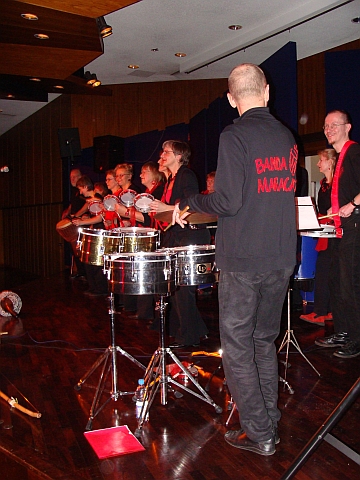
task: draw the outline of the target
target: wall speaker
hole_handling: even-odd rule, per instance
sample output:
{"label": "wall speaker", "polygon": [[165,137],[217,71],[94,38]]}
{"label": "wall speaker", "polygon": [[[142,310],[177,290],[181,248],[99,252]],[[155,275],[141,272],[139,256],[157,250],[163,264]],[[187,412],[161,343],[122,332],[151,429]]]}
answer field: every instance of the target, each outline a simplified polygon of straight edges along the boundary
{"label": "wall speaker", "polygon": [[112,169],[118,164],[124,162],[124,139],[118,136],[106,135],[107,136],[94,137],[93,147],[94,153],[94,171],[96,172],[103,173],[107,170]]}
{"label": "wall speaker", "polygon": [[60,154],[62,158],[71,158],[81,156],[81,148],[78,128],[68,128],[64,129],[58,129],[58,135],[60,150]]}

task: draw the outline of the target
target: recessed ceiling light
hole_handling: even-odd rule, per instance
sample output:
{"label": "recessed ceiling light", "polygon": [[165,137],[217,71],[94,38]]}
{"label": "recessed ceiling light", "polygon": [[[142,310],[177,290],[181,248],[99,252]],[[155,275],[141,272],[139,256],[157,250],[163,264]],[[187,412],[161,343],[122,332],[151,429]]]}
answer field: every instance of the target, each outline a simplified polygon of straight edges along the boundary
{"label": "recessed ceiling light", "polygon": [[38,20],[38,18],[35,14],[27,13],[23,13],[25,14],[21,14],[21,17],[28,20]]}
{"label": "recessed ceiling light", "polygon": [[153,52],[157,52],[160,50],[157,48],[152,48],[151,51]]}
{"label": "recessed ceiling light", "polygon": [[41,34],[41,33],[39,34],[34,34],[34,36],[38,39],[42,40],[49,39],[49,36],[45,34]]}
{"label": "recessed ceiling light", "polygon": [[178,52],[174,54],[175,56],[180,57],[186,57],[186,53]]}
{"label": "recessed ceiling light", "polygon": [[139,66],[134,64],[130,64],[129,66],[128,64],[128,68],[133,69],[138,69],[139,67]]}
{"label": "recessed ceiling light", "polygon": [[64,89],[64,86],[60,85],[55,85],[54,88],[60,89]]}
{"label": "recessed ceiling light", "polygon": [[239,30],[243,27],[241,25],[233,24],[235,25],[230,25],[228,28],[231,30]]}
{"label": "recessed ceiling light", "polygon": [[39,78],[33,77],[28,79],[31,81],[37,82],[41,82],[41,79]]}
{"label": "recessed ceiling light", "polygon": [[353,23],[357,23],[360,24],[360,17],[356,17],[351,20]]}
{"label": "recessed ceiling light", "polygon": [[9,99],[14,98],[15,98],[15,95],[11,94],[9,94],[8,93],[7,98],[11,98]]}

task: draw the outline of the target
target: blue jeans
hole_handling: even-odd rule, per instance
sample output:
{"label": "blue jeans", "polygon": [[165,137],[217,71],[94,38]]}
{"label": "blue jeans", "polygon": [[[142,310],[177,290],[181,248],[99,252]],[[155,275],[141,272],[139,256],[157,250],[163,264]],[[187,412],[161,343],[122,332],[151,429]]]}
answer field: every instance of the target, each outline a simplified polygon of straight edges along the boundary
{"label": "blue jeans", "polygon": [[289,268],[262,273],[242,272],[225,272],[221,271],[219,287],[219,308],[220,334],[223,353],[223,364],[228,386],[239,412],[241,425],[250,439],[257,442],[264,441],[270,439],[281,415],[277,407],[278,395],[278,366],[276,348],[274,343],[279,334],[282,309],[289,281],[294,268]]}

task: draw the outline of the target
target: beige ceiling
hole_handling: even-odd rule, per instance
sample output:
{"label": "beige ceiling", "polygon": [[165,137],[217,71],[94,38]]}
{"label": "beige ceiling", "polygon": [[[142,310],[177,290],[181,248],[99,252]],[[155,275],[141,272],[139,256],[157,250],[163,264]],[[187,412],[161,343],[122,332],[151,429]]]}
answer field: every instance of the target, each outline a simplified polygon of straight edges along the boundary
{"label": "beige ceiling", "polygon": [[[76,13],[86,16],[88,22],[106,10],[114,12],[105,16],[107,23],[113,27],[113,35],[104,39],[104,53],[100,55],[96,49],[91,51],[94,56],[90,62],[84,62],[85,69],[96,73],[104,85],[127,83],[169,81],[189,79],[225,78],[234,65],[245,61],[260,63],[290,41],[296,42],[298,60],[360,38],[360,24],[351,23],[351,18],[360,17],[360,0],[345,1],[321,0],[143,0],[136,3],[124,1],[106,0],[96,2],[88,0],[69,1],[51,0],[33,0],[30,2],[55,9],[76,3]],[[11,100],[0,100],[0,135],[44,104]],[[243,28],[233,31],[227,27],[237,23]],[[128,64],[137,64],[140,68],[136,70],[129,70]],[[178,52],[186,53],[186,57],[180,59],[174,55]],[[57,64],[68,61],[64,57],[56,59]],[[74,51],[69,53],[76,58],[76,45],[71,45]],[[6,73],[6,61],[0,72]],[[67,9],[68,15],[75,10]]]}

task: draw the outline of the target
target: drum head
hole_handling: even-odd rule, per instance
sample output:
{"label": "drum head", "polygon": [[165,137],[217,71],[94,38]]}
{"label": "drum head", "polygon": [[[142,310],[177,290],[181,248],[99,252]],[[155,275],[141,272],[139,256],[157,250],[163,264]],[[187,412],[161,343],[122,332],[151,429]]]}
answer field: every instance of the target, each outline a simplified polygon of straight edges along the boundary
{"label": "drum head", "polygon": [[136,209],[142,213],[148,213],[150,210],[150,203],[155,200],[154,199],[154,198],[151,194],[147,193],[143,193],[136,195],[134,199],[134,205]]}
{"label": "drum head", "polygon": [[94,200],[96,201],[91,201],[89,204],[89,210],[93,215],[97,215],[101,213],[103,210],[103,205],[101,201]]}
{"label": "drum head", "polygon": [[104,197],[103,201],[103,205],[106,211],[115,211],[115,205],[120,203],[119,198],[114,195],[108,195]]}
{"label": "drum head", "polygon": [[140,227],[120,227],[122,228],[117,228],[112,230],[113,232],[117,232],[122,234],[126,237],[135,236],[154,236],[159,234],[158,230],[152,228]]}
{"label": "drum head", "polygon": [[124,190],[119,196],[120,202],[127,207],[130,207],[134,205],[134,199],[138,193],[133,190],[129,189],[128,190]]}

